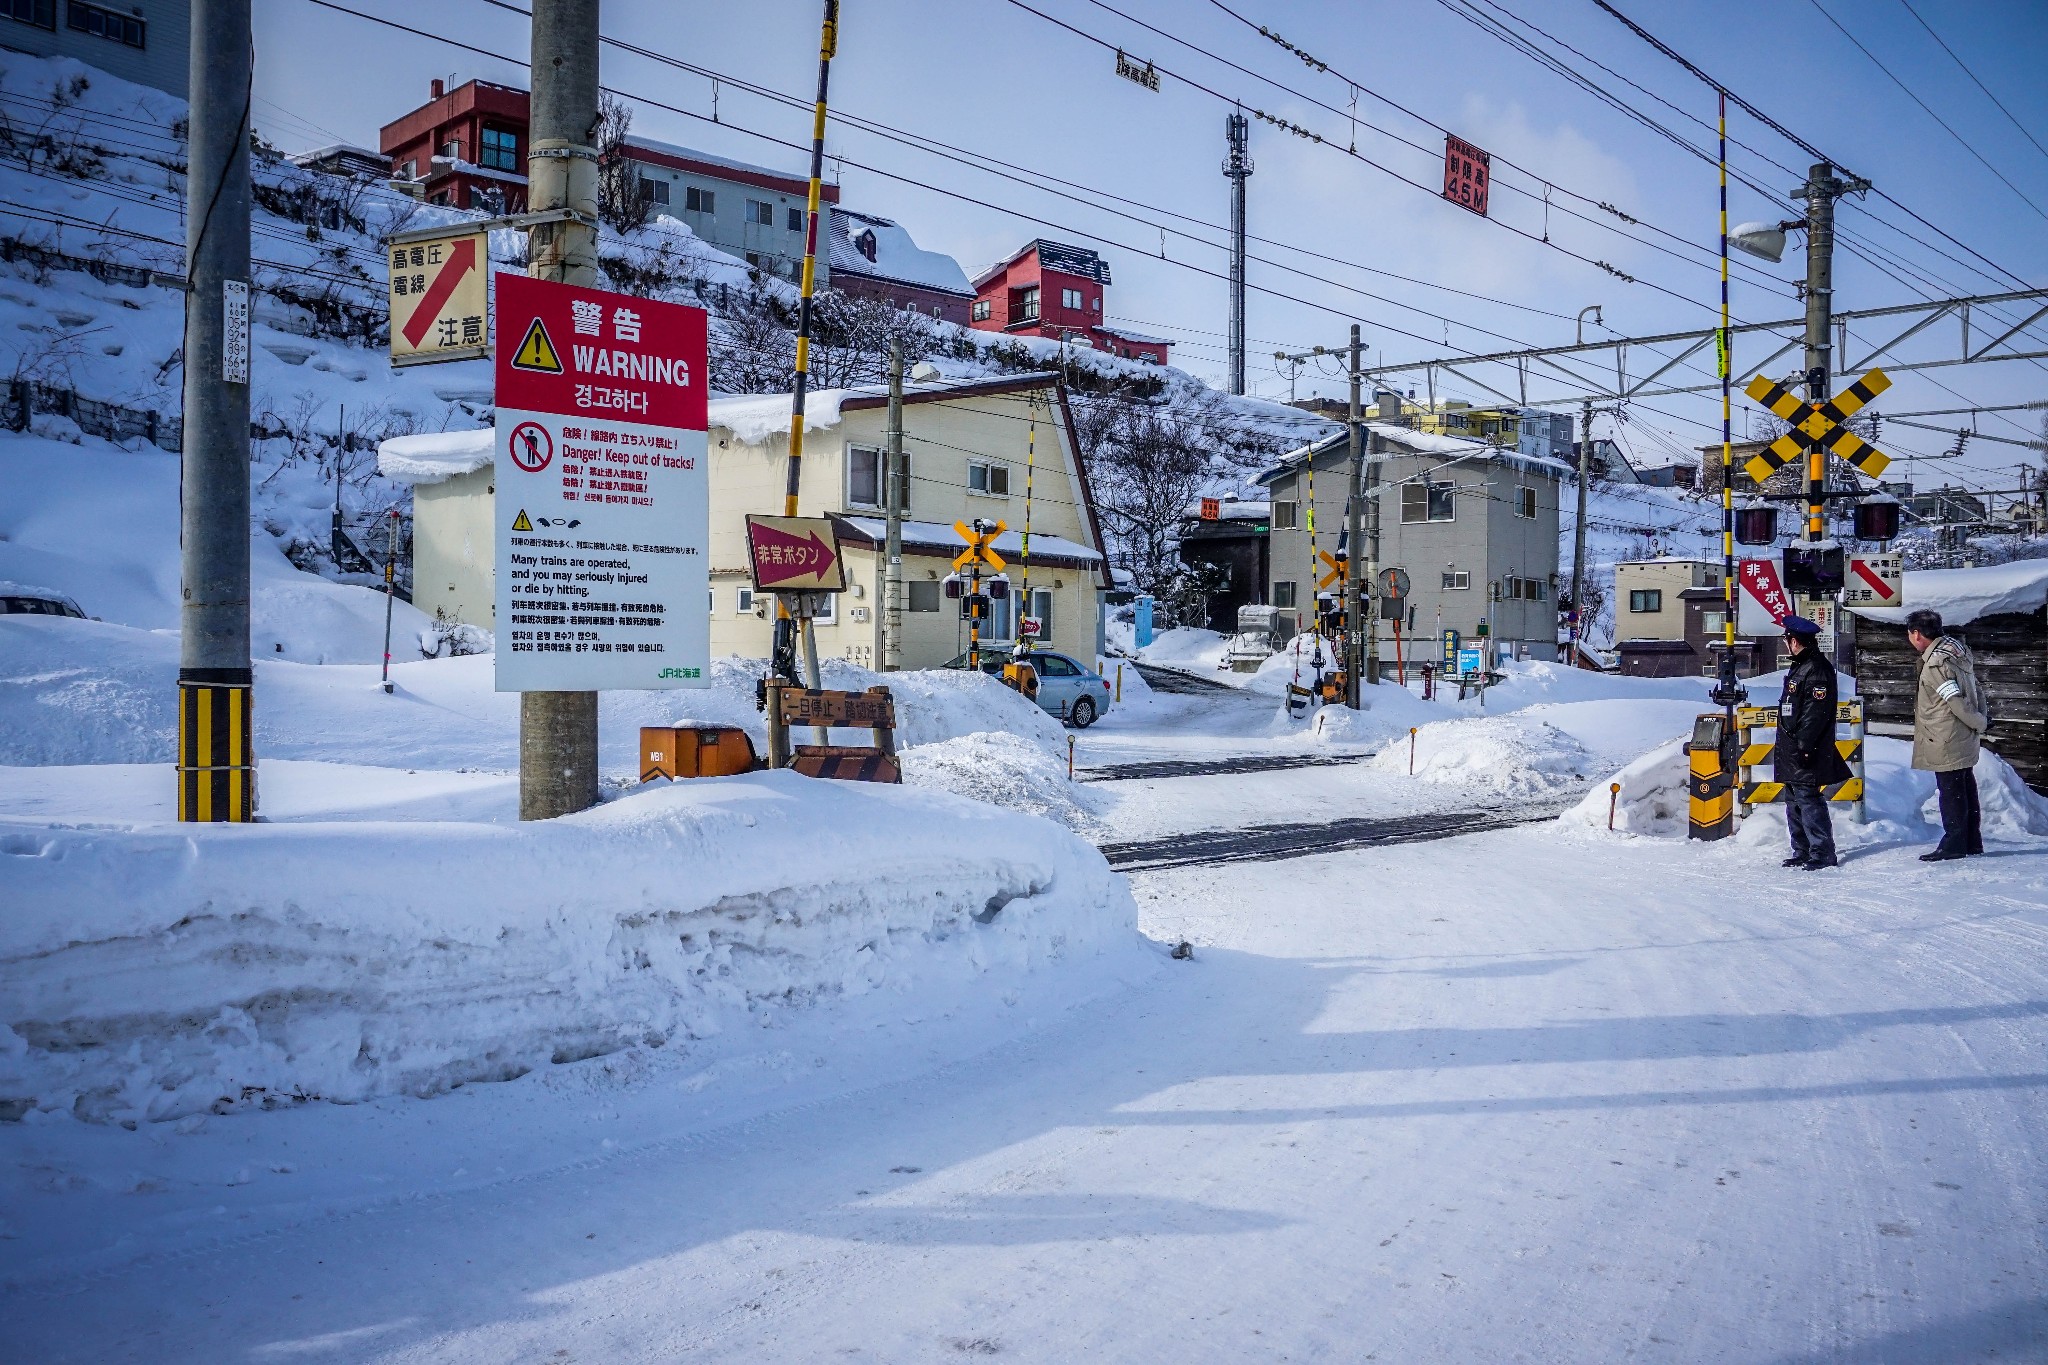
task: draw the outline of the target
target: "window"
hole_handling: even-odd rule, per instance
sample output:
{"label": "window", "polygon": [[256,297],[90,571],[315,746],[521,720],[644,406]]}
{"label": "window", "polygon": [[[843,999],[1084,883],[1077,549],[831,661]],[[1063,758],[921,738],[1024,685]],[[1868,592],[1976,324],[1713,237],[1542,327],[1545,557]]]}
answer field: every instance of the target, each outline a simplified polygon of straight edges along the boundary
{"label": "window", "polygon": [[820,607],[812,618],[813,625],[836,625],[836,606],[839,594],[835,593],[821,593],[816,595]]}
{"label": "window", "polygon": [[1280,608],[1294,608],[1297,604],[1297,586],[1295,582],[1291,581],[1276,581],[1273,585],[1273,605]]}
{"label": "window", "polygon": [[647,201],[652,204],[665,205],[670,204],[670,186],[667,181],[641,177],[639,181],[640,191]]}
{"label": "window", "polygon": [[[879,447],[850,446],[848,450],[848,500],[851,505],[884,508],[886,465],[885,452]],[[911,463],[911,453],[905,452],[903,457],[906,475]],[[910,500],[909,489],[907,485],[904,491],[904,509],[908,511]]]}
{"label": "window", "polygon": [[787,230],[794,232],[802,232],[804,228],[804,209],[792,207],[787,210],[786,222]]}
{"label": "window", "polygon": [[741,586],[735,589],[735,610],[737,614],[744,615],[753,613],[755,609],[755,590],[750,586]]}
{"label": "window", "polygon": [[[145,21],[137,15],[119,12],[80,0],[68,0],[67,25],[69,29],[139,49],[145,47]],[[17,2],[15,6],[17,16],[21,7]]]}
{"label": "window", "polygon": [[1067,309],[1080,310],[1084,307],[1082,291],[1075,289],[1062,289],[1061,294],[1062,307]]}
{"label": "window", "polygon": [[685,191],[685,208],[687,212],[715,213],[715,193],[711,190],[689,185]]}
{"label": "window", "polygon": [[1660,589],[1636,589],[1629,592],[1629,609],[1631,613],[1657,613],[1662,611],[1662,593]]}
{"label": "window", "polygon": [[967,475],[968,491],[993,496],[1007,496],[1009,492],[1008,465],[969,461]]}
{"label": "window", "polygon": [[1441,576],[1441,590],[1469,590],[1471,585],[1470,571],[1446,571]]}
{"label": "window", "polygon": [[1014,638],[1013,621],[1015,597],[1005,597],[991,600],[985,620],[986,626],[983,632],[984,640],[1009,640]]}
{"label": "window", "polygon": [[749,199],[746,203],[745,221],[751,225],[772,226],[774,219],[774,206],[766,201],[757,201]]}
{"label": "window", "polygon": [[1274,501],[1272,507],[1271,530],[1289,530],[1298,528],[1298,502],[1293,500]]}
{"label": "window", "polygon": [[1510,577],[1505,580],[1506,584],[1506,595],[1510,600],[1539,601],[1544,600],[1548,586],[1540,580],[1515,577]]}
{"label": "window", "polygon": [[1073,662],[1059,655],[1048,654],[1037,656],[1034,660],[1036,666],[1043,675],[1053,677],[1078,677],[1081,671]]}
{"label": "window", "polygon": [[1030,614],[1039,624],[1040,630],[1037,638],[1043,641],[1050,640],[1053,628],[1053,593],[1046,589],[1034,589],[1031,595],[1032,599]]}
{"label": "window", "polygon": [[978,300],[971,307],[971,320],[978,322],[990,320],[991,314],[991,303],[986,300]]}
{"label": "window", "polygon": [[[482,130],[480,140],[480,164],[486,167],[507,171],[518,171],[517,135],[514,131],[488,128]],[[667,203],[665,182],[657,202]]]}
{"label": "window", "polygon": [[1039,316],[1039,286],[1032,285],[1024,288],[1019,292],[1018,304],[1013,313],[1013,320],[1026,321],[1035,321]]}
{"label": "window", "polygon": [[462,142],[458,139],[451,139],[441,145],[437,155],[452,160],[460,161],[464,159]]}
{"label": "window", "polygon": [[1726,622],[1726,613],[1721,611],[1704,611],[1701,615],[1702,625],[1704,633],[1709,636],[1719,636],[1724,633]]}
{"label": "window", "polygon": [[1411,483],[1402,484],[1401,521],[1407,523],[1450,521],[1455,519],[1455,499],[1454,486],[1449,483]]}
{"label": "window", "polygon": [[55,30],[55,0],[0,0],[0,12],[4,12],[15,20],[49,30]]}
{"label": "window", "polygon": [[1525,518],[1534,518],[1537,514],[1538,508],[1537,489],[1524,486],[1516,489],[1516,515]]}
{"label": "window", "polygon": [[941,584],[935,580],[915,581],[908,582],[908,609],[912,612],[924,612],[935,613],[940,610],[941,594]]}
{"label": "window", "polygon": [[1093,310],[1099,314],[1102,310],[1102,301],[1100,296],[1096,296],[1093,301]]}

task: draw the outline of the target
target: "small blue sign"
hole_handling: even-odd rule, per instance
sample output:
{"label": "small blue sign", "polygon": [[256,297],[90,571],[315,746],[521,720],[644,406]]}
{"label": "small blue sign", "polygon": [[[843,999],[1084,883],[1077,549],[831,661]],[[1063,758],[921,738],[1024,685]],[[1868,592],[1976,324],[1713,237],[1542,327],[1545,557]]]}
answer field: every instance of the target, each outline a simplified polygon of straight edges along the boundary
{"label": "small blue sign", "polygon": [[1460,648],[1457,653],[1457,668],[1460,675],[1476,675],[1484,672],[1484,649],[1477,647]]}
{"label": "small blue sign", "polygon": [[1135,647],[1142,649],[1154,643],[1154,628],[1153,613],[1154,599],[1148,595],[1141,595],[1135,601]]}

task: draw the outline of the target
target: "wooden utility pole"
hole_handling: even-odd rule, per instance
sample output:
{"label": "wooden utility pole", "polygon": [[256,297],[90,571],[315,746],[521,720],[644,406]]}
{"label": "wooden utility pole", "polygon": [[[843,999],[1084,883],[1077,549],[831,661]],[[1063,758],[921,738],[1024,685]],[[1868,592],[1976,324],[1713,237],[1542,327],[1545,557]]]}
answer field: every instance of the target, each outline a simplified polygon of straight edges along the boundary
{"label": "wooden utility pole", "polygon": [[902,421],[903,359],[899,340],[890,341],[889,397],[884,498],[886,513],[884,631],[882,671],[898,671],[901,667],[905,583],[903,579],[901,531],[907,491],[907,472],[903,466]]}

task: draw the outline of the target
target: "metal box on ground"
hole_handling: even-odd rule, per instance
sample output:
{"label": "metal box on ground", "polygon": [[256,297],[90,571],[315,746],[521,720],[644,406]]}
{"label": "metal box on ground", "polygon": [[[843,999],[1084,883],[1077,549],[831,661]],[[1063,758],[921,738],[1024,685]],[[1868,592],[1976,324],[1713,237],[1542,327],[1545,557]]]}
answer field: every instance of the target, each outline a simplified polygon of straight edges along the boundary
{"label": "metal box on ground", "polygon": [[746,731],[735,727],[642,727],[640,781],[661,777],[673,779],[734,775],[762,767]]}

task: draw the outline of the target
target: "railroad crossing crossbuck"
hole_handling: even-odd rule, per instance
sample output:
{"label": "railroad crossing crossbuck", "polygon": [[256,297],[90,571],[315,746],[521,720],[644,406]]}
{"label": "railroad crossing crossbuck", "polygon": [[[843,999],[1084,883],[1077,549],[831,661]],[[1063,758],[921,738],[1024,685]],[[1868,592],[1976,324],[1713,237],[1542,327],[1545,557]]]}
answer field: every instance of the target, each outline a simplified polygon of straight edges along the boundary
{"label": "railroad crossing crossbuck", "polygon": [[1816,445],[1845,459],[1863,473],[1875,478],[1889,465],[1889,458],[1854,434],[1845,425],[1848,419],[1891,385],[1881,368],[1869,372],[1833,399],[1814,407],[1777,383],[1759,375],[1746,387],[1746,394],[1794,427],[1746,463],[1744,469],[1758,485]]}

